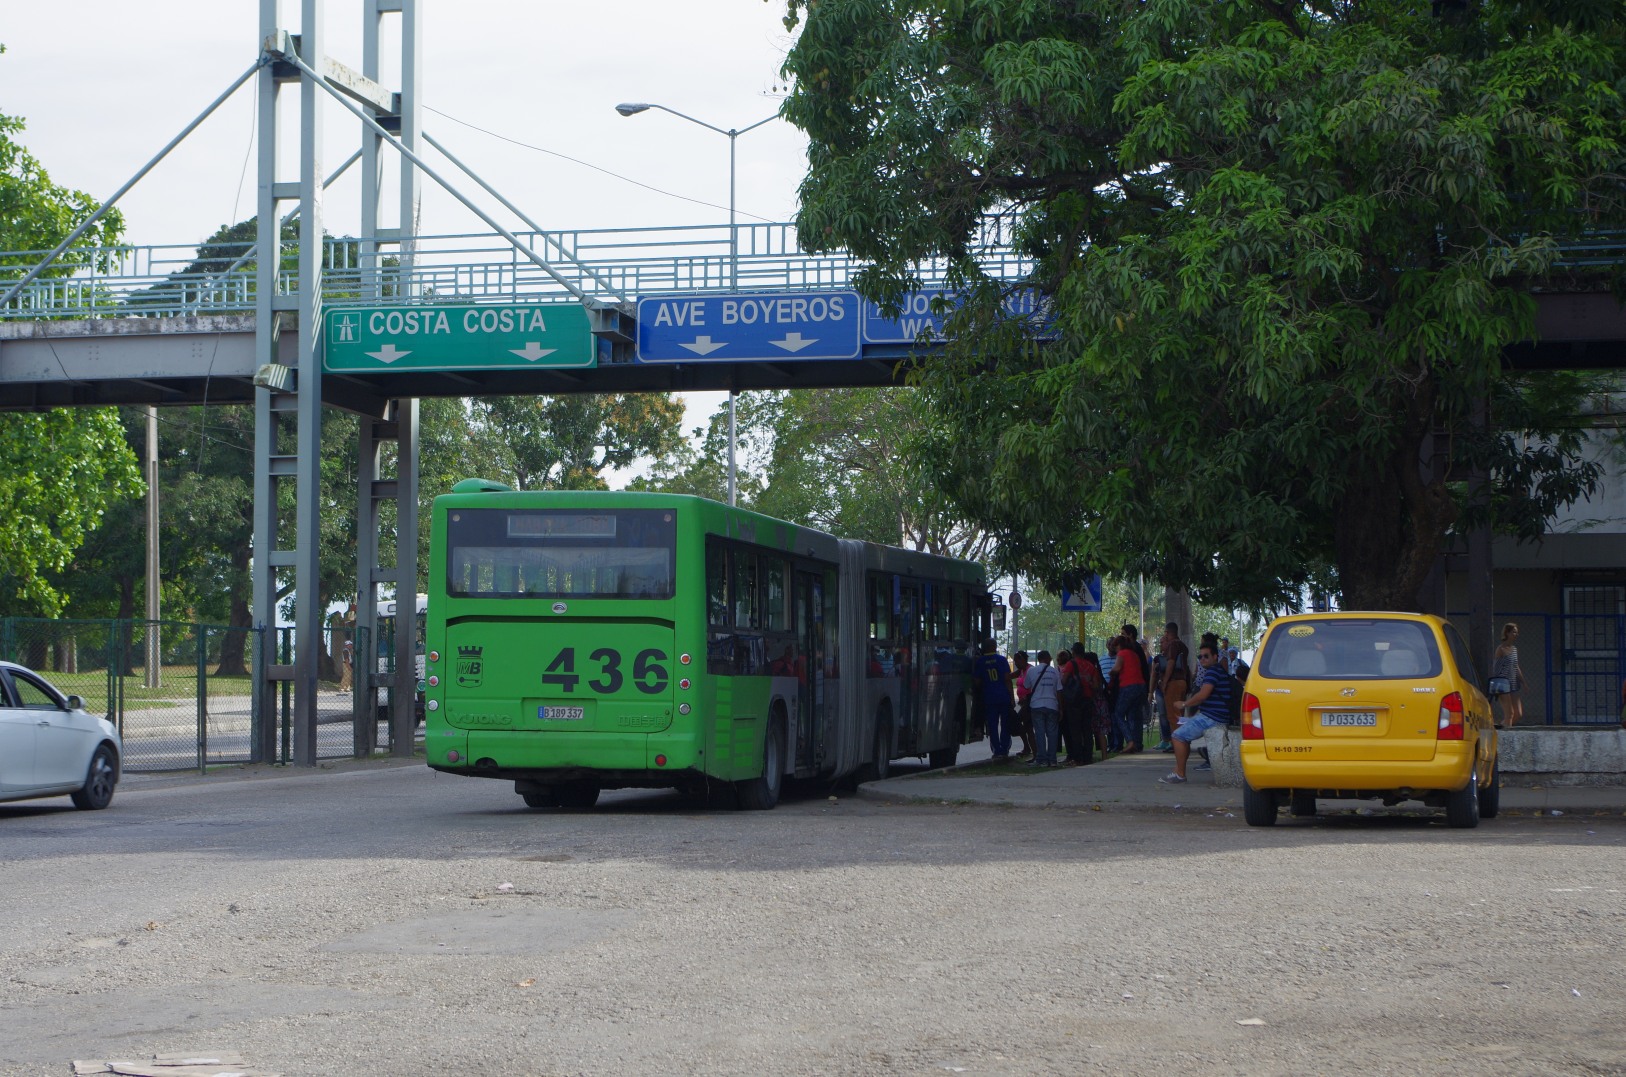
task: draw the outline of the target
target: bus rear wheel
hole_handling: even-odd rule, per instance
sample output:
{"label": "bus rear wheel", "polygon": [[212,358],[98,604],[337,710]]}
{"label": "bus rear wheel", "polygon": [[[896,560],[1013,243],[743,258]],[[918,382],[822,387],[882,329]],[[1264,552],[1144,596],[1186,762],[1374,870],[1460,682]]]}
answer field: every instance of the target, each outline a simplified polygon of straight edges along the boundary
{"label": "bus rear wheel", "polygon": [[592,808],[596,803],[601,793],[600,786],[590,783],[568,783],[556,787],[553,795],[559,807],[581,809]]}
{"label": "bus rear wheel", "polygon": [[519,792],[526,806],[534,809],[555,808],[560,806],[557,795],[550,790],[532,791],[524,791]]}
{"label": "bus rear wheel", "polygon": [[737,805],[741,810],[772,810],[777,804],[781,793],[784,774],[784,727],[779,721],[772,721],[764,737],[762,773],[758,777],[736,783]]}

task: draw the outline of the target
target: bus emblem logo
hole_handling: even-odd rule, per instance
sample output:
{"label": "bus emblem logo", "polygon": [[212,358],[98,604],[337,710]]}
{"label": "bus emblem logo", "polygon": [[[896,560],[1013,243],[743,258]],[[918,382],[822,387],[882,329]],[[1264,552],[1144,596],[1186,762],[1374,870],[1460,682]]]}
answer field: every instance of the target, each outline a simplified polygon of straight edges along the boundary
{"label": "bus emblem logo", "polygon": [[566,613],[568,608],[566,603],[562,602],[555,602],[552,607],[552,612],[559,614]]}
{"label": "bus emblem logo", "polygon": [[482,684],[483,666],[483,646],[459,646],[458,650],[457,663],[457,682],[460,687],[478,687]]}

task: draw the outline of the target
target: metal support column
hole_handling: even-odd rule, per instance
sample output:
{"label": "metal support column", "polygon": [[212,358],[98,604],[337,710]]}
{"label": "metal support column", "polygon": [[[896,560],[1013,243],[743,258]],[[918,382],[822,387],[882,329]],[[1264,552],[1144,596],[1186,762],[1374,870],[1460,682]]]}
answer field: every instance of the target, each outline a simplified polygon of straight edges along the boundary
{"label": "metal support column", "polygon": [[[301,766],[315,766],[318,707],[318,659],[323,617],[319,596],[321,409],[320,321],[324,242],[321,202],[324,175],[321,167],[323,94],[320,87],[303,81],[300,96],[300,240],[297,299],[298,339],[295,592],[294,723],[294,764]],[[324,0],[303,0],[298,56],[318,73],[325,68],[323,13]]]}
{"label": "metal support column", "polygon": [[[417,573],[418,401],[401,399],[390,402],[389,422],[362,421],[359,448],[357,582],[358,627],[366,624],[372,653],[368,655],[365,729],[358,713],[355,752],[370,753],[376,745],[377,725],[373,711],[378,687],[390,686],[391,751],[395,756],[411,755],[416,718],[417,648],[415,606]],[[383,134],[363,123],[364,166],[361,246],[364,294],[377,301],[390,292],[401,297],[412,292],[411,276],[420,211],[420,177],[415,163],[402,154],[397,226],[382,227]],[[420,88],[423,35],[419,0],[365,0],[363,34],[363,75],[377,82],[381,76],[382,41],[386,14],[398,14],[401,82],[397,115],[368,110],[380,126],[392,130],[406,149],[418,154],[422,147]],[[395,673],[387,679],[377,673],[377,604],[380,584],[393,584],[397,613],[394,629]],[[396,502],[396,563],[391,569],[379,565],[380,504],[388,499]],[[381,442],[397,440],[397,468],[394,481],[380,478]],[[397,246],[399,268],[388,275],[382,270],[383,247]]]}
{"label": "metal support column", "polygon": [[[397,518],[396,569],[397,591],[396,652],[398,657],[392,703],[391,755],[409,758],[413,751],[418,678],[416,598],[418,574],[419,400],[399,399],[392,408],[397,424]],[[422,154],[422,84],[423,36],[421,0],[400,0],[401,77],[399,138],[403,148],[413,154]],[[401,286],[408,295],[416,294],[413,274],[421,209],[421,176],[412,158],[402,153],[400,162],[399,219]],[[403,606],[412,613],[401,616]]]}
{"label": "metal support column", "polygon": [[[379,515],[378,509],[382,493],[378,479],[382,443],[393,436],[393,424],[362,415],[358,422],[357,597],[353,673],[354,679],[353,746],[356,757],[370,756],[377,746],[376,679],[378,664],[377,607]],[[387,495],[393,497],[393,487]]]}
{"label": "metal support column", "polygon": [[395,640],[396,663],[393,682],[391,718],[391,756],[410,757],[413,752],[418,678],[416,596],[418,553],[418,510],[417,501],[419,400],[415,399],[397,399],[392,410],[396,421],[398,442],[397,465],[396,603]]}
{"label": "metal support column", "polygon": [[[252,703],[256,736],[251,756],[258,763],[277,759],[276,689],[285,671],[276,663],[277,521],[277,483],[273,476],[273,460],[277,452],[277,401],[292,384],[285,376],[257,378],[255,395],[253,553],[251,577],[251,618],[263,642],[255,650]],[[277,293],[281,248],[277,208],[278,93],[290,76],[268,64],[258,72],[258,154],[256,278],[256,367],[269,373],[278,371],[279,308]],[[273,40],[280,32],[280,0],[260,0],[260,41]]]}

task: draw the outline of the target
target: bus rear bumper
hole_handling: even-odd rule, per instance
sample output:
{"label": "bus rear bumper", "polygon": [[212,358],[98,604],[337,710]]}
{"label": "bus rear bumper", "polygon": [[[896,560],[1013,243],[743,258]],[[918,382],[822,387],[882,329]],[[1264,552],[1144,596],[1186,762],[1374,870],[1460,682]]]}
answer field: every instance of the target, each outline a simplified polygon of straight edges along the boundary
{"label": "bus rear bumper", "polygon": [[[665,734],[581,733],[554,735],[531,732],[479,730],[454,738],[461,744],[436,743],[430,752],[429,767],[447,773],[541,784],[590,783],[603,788],[654,788],[686,786],[703,778],[700,755],[690,737]],[[455,748],[458,759],[451,759],[449,748]]]}

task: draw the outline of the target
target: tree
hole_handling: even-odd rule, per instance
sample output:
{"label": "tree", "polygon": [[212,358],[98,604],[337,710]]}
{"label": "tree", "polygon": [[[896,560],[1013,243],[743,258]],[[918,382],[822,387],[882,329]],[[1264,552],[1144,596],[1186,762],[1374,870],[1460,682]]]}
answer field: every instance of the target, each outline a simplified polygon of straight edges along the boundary
{"label": "tree", "polygon": [[[123,439],[115,411],[104,409],[59,409],[41,414],[0,414],[0,612],[57,616],[68,596],[51,581],[51,572],[61,571],[107,512],[144,491],[137,463]],[[0,114],[0,252],[45,252],[55,247],[96,210],[97,204],[89,194],[55,185],[41,164],[13,137],[24,129],[22,120]],[[93,249],[116,241],[122,228],[122,218],[113,210],[92,227],[45,274],[49,277],[64,277],[93,262],[104,268],[111,255]],[[40,261],[41,253],[0,258],[2,289]]]}
{"label": "tree", "polygon": [[[1147,0],[1041,4],[1020,0],[789,0],[789,21],[804,24],[785,69],[795,82],[785,115],[811,136],[798,230],[805,246],[848,249],[872,264],[858,284],[871,297],[895,302],[923,259],[938,259],[967,294],[947,361],[931,365],[922,381],[938,415],[927,458],[965,513],[994,530],[1006,561],[1053,581],[1075,564],[1157,579],[1222,605],[1289,605],[1304,584],[1342,592],[1345,606],[1416,608],[1420,586],[1452,529],[1490,516],[1500,529],[1531,536],[1556,509],[1595,488],[1597,469],[1580,460],[1579,378],[1509,374],[1502,349],[1532,333],[1532,289],[1567,285],[1558,242],[1581,231],[1626,225],[1621,74],[1626,68],[1626,17],[1608,0],[1484,0],[1432,5],[1410,0]],[[992,219],[1033,267],[1019,282],[991,280],[977,265]],[[1047,301],[1055,341],[1037,345],[1000,303],[1018,288],[1036,289]],[[1486,472],[1488,495],[1474,503],[1468,479]]]}
{"label": "tree", "polygon": [[808,524],[835,534],[972,560],[986,560],[991,552],[990,536],[954,513],[952,505],[931,484],[912,443],[929,427],[930,417],[918,392],[911,389],[830,389],[768,394],[759,422],[765,425],[770,447],[765,487],[752,506],[770,515]]}
{"label": "tree", "polygon": [[[912,444],[931,422],[917,391],[906,389],[829,389],[748,392],[737,397],[737,501],[742,507],[837,535],[972,560],[987,560],[991,552],[989,535],[953,513],[951,505],[926,480]],[[694,431],[701,448],[685,447],[651,472],[629,484],[629,489],[657,490],[726,500],[727,407],[712,416],[706,429]]]}
{"label": "tree", "polygon": [[[692,439],[699,442],[698,449],[690,440],[681,438],[671,454],[653,462],[646,473],[628,481],[626,489],[698,496],[725,503],[728,499],[728,432],[726,403],[715,411],[705,427],[692,430]],[[747,392],[736,396],[736,502],[743,507],[756,507],[765,483],[759,471],[765,467],[770,447],[761,440],[769,435],[770,423],[757,417],[773,393]]]}
{"label": "tree", "polygon": [[57,616],[66,597],[47,577],[51,571],[63,569],[89,533],[98,526],[107,507],[140,495],[144,488],[136,461],[124,441],[114,409],[55,409],[48,412],[0,415],[0,567],[0,612],[38,616]]}
{"label": "tree", "polygon": [[604,469],[627,467],[640,457],[663,458],[673,453],[679,444],[683,408],[673,395],[644,393],[482,398],[473,403],[475,422],[486,430],[488,443],[496,452],[494,478],[524,489],[605,489]]}

